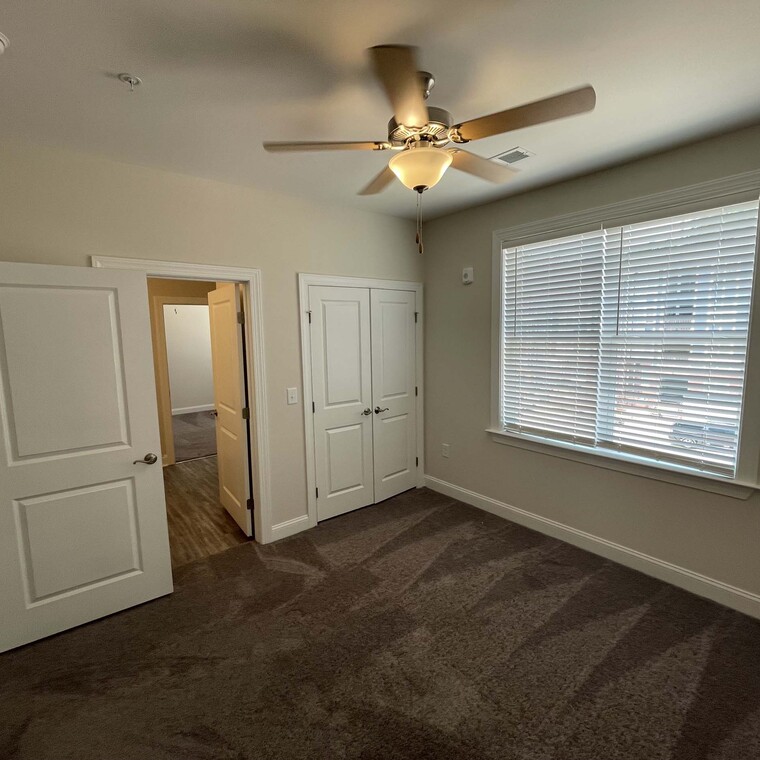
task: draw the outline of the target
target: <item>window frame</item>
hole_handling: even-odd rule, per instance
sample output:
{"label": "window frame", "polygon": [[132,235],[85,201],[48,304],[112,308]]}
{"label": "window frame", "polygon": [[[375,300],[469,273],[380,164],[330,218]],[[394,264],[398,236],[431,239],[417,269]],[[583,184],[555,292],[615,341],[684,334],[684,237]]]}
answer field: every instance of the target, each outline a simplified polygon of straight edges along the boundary
{"label": "window frame", "polygon": [[491,410],[490,426],[485,430],[494,442],[582,463],[742,499],[747,499],[760,485],[760,393],[750,393],[747,389],[760,387],[760,340],[753,341],[753,336],[760,336],[760,308],[755,308],[760,286],[760,233],[755,257],[742,417],[740,427],[736,477],[707,473],[677,463],[660,462],[632,454],[506,430],[501,427],[501,376],[503,341],[502,291],[504,280],[504,248],[583,233],[605,226],[617,226],[668,217],[757,199],[760,194],[760,170],[734,176],[516,226],[494,230],[492,238]]}

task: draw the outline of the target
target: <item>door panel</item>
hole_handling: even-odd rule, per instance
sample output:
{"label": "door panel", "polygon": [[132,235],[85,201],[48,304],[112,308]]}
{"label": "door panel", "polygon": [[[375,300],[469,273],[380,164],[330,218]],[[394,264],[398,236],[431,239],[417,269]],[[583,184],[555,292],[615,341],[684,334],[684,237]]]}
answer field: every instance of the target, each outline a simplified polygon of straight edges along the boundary
{"label": "door panel", "polygon": [[[4,384],[8,391],[13,417],[8,422],[12,458],[16,459],[72,453],[89,448],[128,444],[126,411],[124,407],[124,379],[118,343],[119,326],[114,290],[102,289],[41,287],[23,288],[3,285],[0,289],[6,361],[3,366]],[[87,361],[72,361],[72,345],[78,351],[86,345]],[[50,409],[57,409],[56,414],[50,417]]]}
{"label": "door panel", "polygon": [[323,520],[373,503],[372,426],[371,416],[363,413],[371,404],[370,307],[369,290],[362,288],[325,287],[309,287],[309,301],[312,318],[311,337],[311,351],[314,410],[315,450],[318,497],[318,519]]}
{"label": "door panel", "polygon": [[3,611],[0,650],[8,649],[169,593],[172,584],[161,466],[133,464],[148,452],[160,452],[145,276],[138,272],[0,263],[0,546],[0,607]]}
{"label": "door panel", "polygon": [[333,495],[363,487],[364,438],[363,425],[358,423],[325,430],[328,470],[328,484],[326,494]]}
{"label": "door panel", "polygon": [[416,407],[415,396],[416,360],[415,293],[411,291],[371,289],[372,346],[372,376],[374,420],[373,442],[374,454],[374,481],[375,501],[380,501],[416,486]]}
{"label": "door panel", "polygon": [[[141,570],[134,489],[132,480],[123,480],[16,501],[15,505],[17,534],[22,551],[23,577],[27,592],[27,603],[33,604],[51,596],[77,590]],[[67,540],[73,531],[80,538],[75,544]]]}
{"label": "door panel", "polygon": [[216,411],[217,456],[220,492],[220,501],[247,536],[253,536],[251,510],[247,507],[250,490],[247,420],[243,417],[246,404],[245,373],[242,327],[238,320],[240,305],[238,286],[232,283],[223,283],[208,295],[215,405]]}

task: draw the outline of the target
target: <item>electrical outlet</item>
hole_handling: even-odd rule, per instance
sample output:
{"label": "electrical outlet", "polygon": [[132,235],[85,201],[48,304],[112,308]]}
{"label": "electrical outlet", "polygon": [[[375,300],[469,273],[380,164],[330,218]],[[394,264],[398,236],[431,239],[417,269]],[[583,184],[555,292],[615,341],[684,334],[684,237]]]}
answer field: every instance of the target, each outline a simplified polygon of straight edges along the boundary
{"label": "electrical outlet", "polygon": [[441,453],[442,457],[447,458],[449,458],[450,454],[450,445],[445,443],[441,445]]}
{"label": "electrical outlet", "polygon": [[298,392],[297,388],[287,388],[287,405],[293,405],[298,403]]}

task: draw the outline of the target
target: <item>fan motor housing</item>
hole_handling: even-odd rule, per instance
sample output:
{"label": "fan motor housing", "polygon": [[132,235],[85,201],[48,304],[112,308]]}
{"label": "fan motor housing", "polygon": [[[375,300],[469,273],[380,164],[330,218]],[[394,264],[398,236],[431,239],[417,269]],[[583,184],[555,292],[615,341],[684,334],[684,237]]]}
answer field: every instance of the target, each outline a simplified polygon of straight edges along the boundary
{"label": "fan motor housing", "polygon": [[399,123],[393,117],[388,124],[388,139],[393,145],[400,146],[405,145],[410,138],[421,137],[437,143],[444,143],[449,141],[448,132],[453,120],[451,114],[443,109],[435,107],[428,107],[429,119],[427,124],[423,127],[409,127]]}

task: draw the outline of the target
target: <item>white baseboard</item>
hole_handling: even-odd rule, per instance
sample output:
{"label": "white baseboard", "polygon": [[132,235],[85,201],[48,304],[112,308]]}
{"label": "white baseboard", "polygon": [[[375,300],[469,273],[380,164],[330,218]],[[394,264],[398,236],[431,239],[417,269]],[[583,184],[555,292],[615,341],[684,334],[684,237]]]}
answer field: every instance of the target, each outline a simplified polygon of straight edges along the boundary
{"label": "white baseboard", "polygon": [[693,571],[563,524],[433,477],[425,475],[425,483],[430,489],[511,521],[581,548],[731,608],[755,618],[760,618],[760,596]]}
{"label": "white baseboard", "polygon": [[303,515],[298,517],[272,526],[268,543],[282,539],[296,534],[313,527],[311,523],[308,515]]}
{"label": "white baseboard", "polygon": [[215,408],[213,404],[205,404],[207,405],[202,405],[178,408],[173,408],[171,412],[173,416],[192,413],[207,411],[211,411]]}

